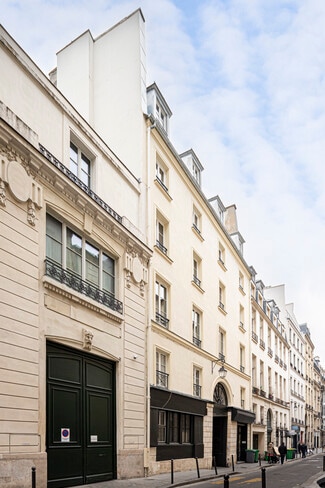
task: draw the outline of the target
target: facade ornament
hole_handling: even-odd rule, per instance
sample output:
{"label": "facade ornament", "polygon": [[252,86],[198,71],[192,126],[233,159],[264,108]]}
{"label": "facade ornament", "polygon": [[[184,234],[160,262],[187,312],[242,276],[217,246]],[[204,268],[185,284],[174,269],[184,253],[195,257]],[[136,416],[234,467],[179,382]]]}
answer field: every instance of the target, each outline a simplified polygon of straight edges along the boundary
{"label": "facade ornament", "polygon": [[36,216],[35,207],[34,203],[30,200],[28,200],[27,220],[32,226],[35,226],[35,222]]}
{"label": "facade ornament", "polygon": [[1,179],[0,182],[0,205],[4,207],[6,206],[6,191],[5,184]]}
{"label": "facade ornament", "polygon": [[131,286],[131,274],[129,270],[127,270],[126,275],[126,285],[129,289]]}
{"label": "facade ornament", "polygon": [[86,329],[83,329],[83,349],[90,351],[92,348],[93,337],[93,333],[90,331]]}

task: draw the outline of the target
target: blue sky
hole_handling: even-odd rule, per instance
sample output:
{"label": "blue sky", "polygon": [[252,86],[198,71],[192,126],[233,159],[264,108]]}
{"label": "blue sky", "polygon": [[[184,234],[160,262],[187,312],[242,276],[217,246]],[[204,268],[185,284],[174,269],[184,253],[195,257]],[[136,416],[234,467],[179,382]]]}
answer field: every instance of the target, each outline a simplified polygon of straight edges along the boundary
{"label": "blue sky", "polygon": [[0,22],[46,74],[55,66],[55,53],[89,27],[94,38],[140,6],[146,20],[148,85],[155,80],[173,112],[170,137],[179,154],[192,147],[204,166],[203,187],[207,197],[219,195],[226,206],[235,203],[237,207],[239,228],[246,241],[244,249],[246,261],[256,269],[258,278],[268,285],[286,284],[286,302],[293,302],[298,323],[308,323],[317,352],[325,362],[325,332],[323,313],[325,298],[324,276],[325,222],[325,167],[325,2],[318,0],[94,0],[58,1],[54,0],[2,0]]}

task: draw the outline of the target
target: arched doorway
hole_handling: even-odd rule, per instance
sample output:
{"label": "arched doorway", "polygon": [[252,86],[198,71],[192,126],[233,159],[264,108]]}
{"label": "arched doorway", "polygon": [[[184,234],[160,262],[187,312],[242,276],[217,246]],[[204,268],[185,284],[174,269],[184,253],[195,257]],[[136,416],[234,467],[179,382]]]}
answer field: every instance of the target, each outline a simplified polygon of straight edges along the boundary
{"label": "arched doorway", "polygon": [[227,411],[228,401],[227,394],[225,388],[222,383],[218,383],[215,388],[213,398],[214,402],[213,419],[213,431],[212,454],[213,457],[217,466],[227,466]]}

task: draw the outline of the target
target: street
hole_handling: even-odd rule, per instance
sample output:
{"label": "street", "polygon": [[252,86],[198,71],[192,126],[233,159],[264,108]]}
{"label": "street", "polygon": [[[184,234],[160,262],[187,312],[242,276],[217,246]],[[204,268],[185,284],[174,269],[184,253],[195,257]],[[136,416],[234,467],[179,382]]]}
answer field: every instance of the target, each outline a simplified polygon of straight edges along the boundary
{"label": "street", "polygon": [[[294,488],[303,486],[303,483],[318,473],[321,478],[323,471],[323,454],[287,462],[282,465],[279,464],[265,468],[265,479],[266,481],[265,488]],[[229,479],[229,488],[241,487],[258,488],[262,488],[262,474],[260,470],[253,471],[255,472],[236,474],[230,474]],[[199,483],[185,485],[200,488],[224,487],[224,477],[215,480],[203,481]]]}

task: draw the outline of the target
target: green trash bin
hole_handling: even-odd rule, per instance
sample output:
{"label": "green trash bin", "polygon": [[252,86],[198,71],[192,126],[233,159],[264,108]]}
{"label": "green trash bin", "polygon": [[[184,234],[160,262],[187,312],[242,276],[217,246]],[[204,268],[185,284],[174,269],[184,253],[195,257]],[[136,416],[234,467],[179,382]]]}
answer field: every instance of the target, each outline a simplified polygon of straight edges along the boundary
{"label": "green trash bin", "polygon": [[254,451],[254,462],[258,462],[259,452],[260,451],[256,449],[252,451]]}
{"label": "green trash bin", "polygon": [[287,448],[287,452],[286,457],[288,459],[294,459],[295,457],[296,449],[292,448]]}
{"label": "green trash bin", "polygon": [[255,454],[254,450],[250,449],[247,449],[246,452],[246,463],[254,463]]}

